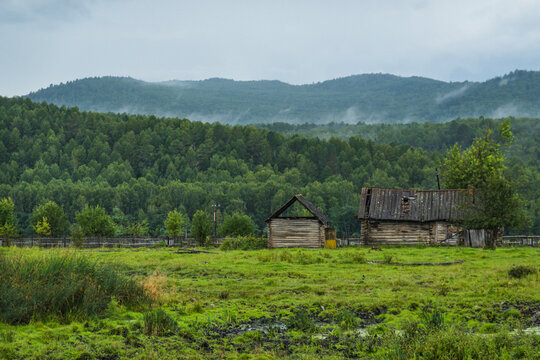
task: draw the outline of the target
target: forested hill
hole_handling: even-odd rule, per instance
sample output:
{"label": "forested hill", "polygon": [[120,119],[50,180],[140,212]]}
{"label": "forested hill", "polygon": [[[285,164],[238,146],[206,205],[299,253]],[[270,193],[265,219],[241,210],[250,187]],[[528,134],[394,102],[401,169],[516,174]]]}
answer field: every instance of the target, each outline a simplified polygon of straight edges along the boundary
{"label": "forested hill", "polygon": [[34,101],[44,101],[60,105],[77,106],[83,110],[189,118],[195,120],[233,124],[240,124],[281,121],[290,123],[367,122],[371,123],[436,122],[446,121],[459,117],[495,117],[518,116],[540,117],[540,72],[524,71],[515,71],[506,75],[483,82],[454,82],[450,83],[419,77],[401,77],[383,74],[372,74],[358,75],[307,85],[291,85],[277,81],[237,81],[215,78],[202,81],[174,81],[151,83],[129,78],[112,77],[88,78],[49,87],[26,95]]}
{"label": "forested hill", "polygon": [[[31,233],[28,219],[34,207],[48,200],[54,200],[64,208],[70,219],[87,204],[103,206],[120,228],[133,221],[148,220],[153,235],[164,234],[163,222],[168,212],[176,207],[190,217],[199,209],[210,211],[213,201],[221,204],[219,220],[225,215],[240,212],[250,215],[261,231],[267,217],[294,194],[302,193],[332,219],[333,223],[342,235],[357,231],[358,223],[354,216],[358,209],[361,186],[395,187],[432,189],[436,187],[436,170],[444,153],[406,145],[390,145],[354,137],[347,140],[286,136],[273,131],[247,126],[231,126],[194,122],[184,119],[106,113],[82,112],[75,108],[58,107],[51,104],[33,102],[29,99],[0,97],[0,199],[9,196],[14,200],[20,227],[25,233]],[[529,204],[529,215],[536,221],[530,231],[540,231],[540,196],[538,155],[524,161],[512,161],[512,171]],[[495,123],[489,119],[470,123],[471,129],[478,132],[480,127],[493,127]],[[538,135],[531,131],[515,144],[537,143]],[[419,146],[435,132],[423,133],[421,129],[416,132]],[[459,135],[442,130],[435,133],[442,138]]]}

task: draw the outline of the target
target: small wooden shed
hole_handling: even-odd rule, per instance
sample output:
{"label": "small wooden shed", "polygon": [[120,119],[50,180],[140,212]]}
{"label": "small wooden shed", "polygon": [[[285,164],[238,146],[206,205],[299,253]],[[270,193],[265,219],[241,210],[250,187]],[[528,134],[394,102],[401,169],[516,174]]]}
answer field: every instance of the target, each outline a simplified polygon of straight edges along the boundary
{"label": "small wooden shed", "polygon": [[[330,220],[311,203],[300,194],[294,196],[286,203],[266,220],[268,227],[268,248],[296,247],[317,248],[325,247],[325,241],[327,237],[327,233],[331,230],[329,226]],[[297,202],[307,209],[313,216],[305,217],[296,216],[292,217],[280,217],[287,209]]]}
{"label": "small wooden shed", "polygon": [[464,206],[468,200],[465,190],[429,190],[391,189],[367,187],[362,188],[360,208],[357,218],[361,221],[361,235],[363,244],[426,244],[430,243],[452,245],[462,244],[467,246],[480,247],[484,245],[483,230],[465,230],[455,224],[464,214]]}

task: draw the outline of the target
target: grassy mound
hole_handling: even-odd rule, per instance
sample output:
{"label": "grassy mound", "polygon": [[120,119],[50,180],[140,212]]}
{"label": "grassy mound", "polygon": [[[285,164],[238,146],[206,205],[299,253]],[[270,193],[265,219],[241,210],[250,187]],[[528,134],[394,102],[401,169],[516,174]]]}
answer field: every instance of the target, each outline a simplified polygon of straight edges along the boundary
{"label": "grassy mound", "polygon": [[28,252],[28,250],[21,250],[0,255],[0,319],[11,324],[20,323],[27,323],[34,318],[44,318],[48,316],[55,316],[64,317],[74,315],[85,315],[89,316],[102,314],[107,307],[113,297],[121,304],[132,305],[144,303],[148,301],[143,287],[133,280],[120,275],[112,266],[92,261],[88,257],[72,252],[66,251]]}

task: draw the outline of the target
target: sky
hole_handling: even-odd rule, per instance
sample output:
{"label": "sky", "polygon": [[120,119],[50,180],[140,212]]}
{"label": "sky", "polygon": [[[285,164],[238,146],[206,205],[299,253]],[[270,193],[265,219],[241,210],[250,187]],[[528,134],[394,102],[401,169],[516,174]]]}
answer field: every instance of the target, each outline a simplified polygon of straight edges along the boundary
{"label": "sky", "polygon": [[483,81],[519,69],[540,71],[540,1],[526,0],[447,0],[429,1],[387,0],[270,0],[0,0],[0,96],[23,95],[54,84],[92,76],[129,76],[146,81],[195,80],[218,77],[240,80],[279,80],[293,84],[306,84],[361,73],[388,73],[403,76],[422,76],[447,81]]}

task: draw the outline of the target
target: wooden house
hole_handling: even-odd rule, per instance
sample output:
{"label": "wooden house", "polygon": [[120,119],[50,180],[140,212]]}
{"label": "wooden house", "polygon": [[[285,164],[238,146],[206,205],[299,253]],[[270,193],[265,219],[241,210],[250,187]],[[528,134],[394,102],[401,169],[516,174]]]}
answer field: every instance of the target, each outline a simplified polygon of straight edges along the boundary
{"label": "wooden house", "polygon": [[[330,220],[310,202],[299,194],[294,196],[286,203],[269,217],[266,221],[268,228],[268,247],[272,248],[293,247],[320,248],[325,246],[325,241],[328,235],[332,231],[329,227]],[[294,216],[284,217],[280,216],[290,207],[296,202],[300,204],[313,216],[300,217],[302,216]]]}
{"label": "wooden house", "polygon": [[357,217],[361,222],[361,235],[363,244],[438,244],[455,245],[462,244],[475,247],[484,247],[484,230],[465,230],[454,224],[463,216],[464,210],[463,206],[468,199],[466,195],[467,190],[423,190],[391,189],[367,187],[362,189],[360,207]]}

